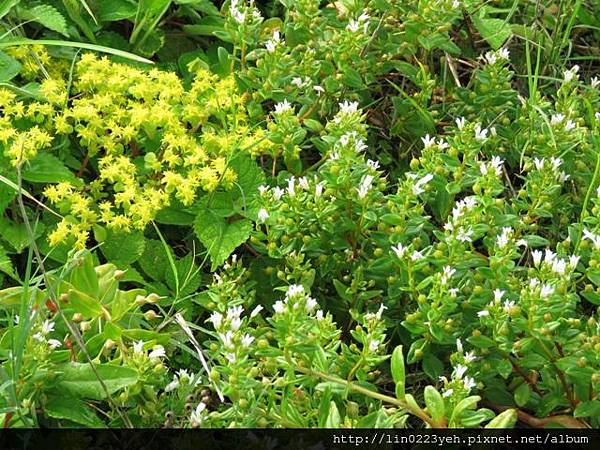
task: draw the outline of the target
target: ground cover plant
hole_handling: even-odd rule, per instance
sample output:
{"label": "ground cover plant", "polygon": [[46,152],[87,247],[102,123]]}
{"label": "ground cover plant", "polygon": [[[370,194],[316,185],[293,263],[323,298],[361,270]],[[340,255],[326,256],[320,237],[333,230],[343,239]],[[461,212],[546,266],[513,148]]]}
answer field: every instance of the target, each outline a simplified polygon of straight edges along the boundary
{"label": "ground cover plant", "polygon": [[0,2],[0,416],[3,427],[377,427],[419,428],[600,427],[600,4],[597,0],[517,1],[449,0],[229,1],[189,0],[4,0]]}

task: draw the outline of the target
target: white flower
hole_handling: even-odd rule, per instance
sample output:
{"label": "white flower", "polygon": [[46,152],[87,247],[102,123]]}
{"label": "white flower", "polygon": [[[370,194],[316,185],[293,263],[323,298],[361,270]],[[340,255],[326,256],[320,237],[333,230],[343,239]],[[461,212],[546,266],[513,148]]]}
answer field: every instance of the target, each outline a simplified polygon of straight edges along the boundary
{"label": "white flower", "polygon": [[229,349],[234,347],[233,342],[233,334],[231,330],[230,330],[225,333],[219,333],[218,335],[223,344],[226,349]]}
{"label": "white flower", "polygon": [[552,271],[558,274],[564,274],[566,270],[566,261],[562,259],[556,258],[552,263]]}
{"label": "white flower", "polygon": [[357,20],[353,20],[352,18],[346,27],[346,30],[353,32],[355,32],[359,30],[360,24]]}
{"label": "white flower", "polygon": [[236,331],[240,328],[242,323],[242,319],[238,317],[236,317],[232,319],[231,318],[230,325],[231,330],[235,332]]}
{"label": "white flower", "polygon": [[396,247],[392,246],[391,248],[399,259],[402,259],[405,254],[407,250],[407,247],[405,247],[401,244],[403,243],[398,243]]}
{"label": "white flower", "polygon": [[300,88],[301,87],[303,86],[303,82],[301,78],[299,77],[293,77],[291,81],[292,84]]}
{"label": "white flower", "polygon": [[313,85],[313,89],[319,94],[324,93],[322,92],[326,92],[325,91],[323,87],[319,85],[315,85],[314,87]]}
{"label": "white flower", "polygon": [[454,375],[455,374],[456,379],[461,379],[468,369],[468,367],[460,364],[455,367]]}
{"label": "white flower", "polygon": [[572,120],[569,119],[565,125],[565,130],[568,131],[569,131],[575,128],[576,127],[576,123]]}
{"label": "white flower", "polygon": [[546,284],[541,285],[540,296],[542,298],[546,298],[553,294],[555,290],[553,286]]}
{"label": "white flower", "polygon": [[203,412],[206,408],[206,404],[202,402],[200,402],[190,416],[190,423],[192,427],[196,427],[200,425],[202,423],[203,417]]}
{"label": "white flower", "polygon": [[284,309],[285,311],[285,306],[283,302],[281,301],[277,301],[273,306],[274,311],[277,313],[283,313]]}
{"label": "white flower", "polygon": [[307,312],[311,312],[317,305],[317,300],[311,297],[308,297],[306,301],[305,309]]}
{"label": "white flower", "polygon": [[456,274],[456,269],[453,268],[449,266],[444,266],[443,271],[441,278],[441,284],[445,284],[447,283],[449,279],[451,279],[454,274],[455,272]]}
{"label": "white flower", "polygon": [[502,230],[501,234],[497,237],[497,244],[500,249],[505,248],[509,241],[510,235],[512,232],[512,228],[510,227],[503,227]]}
{"label": "white flower", "polygon": [[535,268],[536,267],[540,265],[542,258],[542,252],[539,250],[533,250],[531,253],[533,260]]}
{"label": "white flower", "polygon": [[380,341],[376,340],[374,340],[369,342],[369,350],[372,352],[376,352],[380,344]]}
{"label": "white flower", "polygon": [[241,343],[243,347],[249,347],[254,340],[255,338],[251,336],[248,334],[244,334],[244,335],[241,339]]}
{"label": "white flower", "polygon": [[215,311],[211,315],[208,320],[208,321],[212,322],[213,325],[215,329],[221,328],[220,327],[222,323],[223,317],[224,316],[220,313]]}
{"label": "white flower", "polygon": [[295,195],[295,177],[293,176],[291,176],[288,180],[287,192],[290,197],[294,197]]}
{"label": "white flower", "polygon": [[450,145],[445,141],[441,138],[439,139],[438,140],[437,145],[439,150],[444,150],[450,147]]}
{"label": "white flower", "polygon": [[44,335],[46,335],[53,331],[54,331],[55,323],[51,321],[47,320],[45,320],[42,325],[41,332]]}
{"label": "white flower", "polygon": [[474,354],[473,352],[467,352],[464,356],[464,360],[467,364],[472,362],[476,360],[477,359]]}
{"label": "white flower", "polygon": [[325,182],[323,180],[315,185],[315,197],[317,198],[321,196],[322,194]]}
{"label": "white flower", "polygon": [[269,217],[269,213],[268,212],[265,208],[261,208],[258,213],[258,220],[260,223],[264,223]]}
{"label": "white flower", "polygon": [[371,175],[364,175],[361,180],[358,188],[355,189],[357,189],[358,197],[361,199],[365,197],[370,189],[372,183],[374,179],[375,178]]}
{"label": "white flower", "polygon": [[165,356],[166,355],[164,347],[161,345],[155,345],[152,350],[149,354],[149,358],[160,358]]}
{"label": "white flower", "polygon": [[502,166],[504,162],[501,158],[497,156],[493,156],[491,162],[491,164],[494,169],[497,176],[500,176],[502,173]]}
{"label": "white flower", "polygon": [[505,312],[509,312],[511,308],[515,306],[515,302],[511,300],[505,300],[504,303],[503,310],[504,308]]}
{"label": "white flower", "polygon": [[456,298],[459,291],[459,289],[457,288],[450,288],[448,291],[449,294],[451,298]]}
{"label": "white flower", "polygon": [[426,185],[433,179],[433,175],[431,174],[427,174],[413,185],[412,191],[415,196],[418,195],[426,191],[422,188]]}
{"label": "white flower", "polygon": [[253,310],[250,315],[250,318],[254,318],[256,316],[264,309],[262,305],[257,305]]}
{"label": "white flower", "polygon": [[59,340],[55,339],[49,339],[48,342],[49,347],[53,350],[61,346],[62,344]]}
{"label": "white flower", "polygon": [[565,118],[564,114],[560,113],[559,114],[555,114],[551,116],[550,124],[554,126],[559,124],[562,123]]}
{"label": "white flower", "polygon": [[375,313],[375,318],[381,321],[382,315],[385,309],[389,309],[385,305],[381,304],[376,314]]}
{"label": "white flower", "polygon": [[501,48],[497,53],[498,57],[507,60],[509,59],[509,50],[505,48]]}
{"label": "white flower", "polygon": [[493,292],[495,302],[500,302],[502,299],[505,293],[505,291],[504,290],[496,289]]}
{"label": "white flower", "polygon": [[450,397],[453,393],[454,392],[452,388],[445,390],[442,395],[445,399],[446,398]]}
{"label": "white flower", "polygon": [[487,63],[491,65],[496,63],[497,61],[497,56],[495,52],[489,51],[484,55],[484,57],[487,62]]}
{"label": "white flower", "polygon": [[580,259],[580,257],[576,255],[571,255],[569,259],[569,264],[570,268],[574,270],[577,266],[578,263]]}
{"label": "white flower", "polygon": [[143,353],[143,350],[144,342],[140,340],[138,341],[133,343],[133,350],[135,354],[139,354]]}
{"label": "white flower", "polygon": [[466,123],[466,119],[463,117],[457,117],[455,121],[457,126],[459,130],[462,130],[464,127]]}
{"label": "white flower", "polygon": [[487,138],[488,130],[486,129],[482,129],[480,124],[478,123],[477,123],[474,128],[475,134],[475,139],[481,141],[485,141]]}
{"label": "white flower", "polygon": [[259,192],[261,196],[263,195],[269,191],[269,187],[264,185],[260,185],[258,188]]}
{"label": "white flower", "polygon": [[228,308],[227,313],[227,319],[230,320],[233,318],[239,318],[243,312],[243,306],[239,305]]}
{"label": "white flower", "polygon": [[415,262],[424,258],[424,256],[420,251],[414,250],[411,256],[411,260],[414,262]]}
{"label": "white flower", "polygon": [[275,107],[274,113],[275,115],[279,115],[287,112],[292,110],[292,105],[289,103],[287,99],[283,100],[285,101],[276,104]]}
{"label": "white flower", "polygon": [[487,310],[482,310],[477,313],[478,317],[490,316],[489,315],[489,311]]}
{"label": "white flower", "polygon": [[600,85],[600,79],[597,77],[593,77],[591,80],[591,87],[594,88],[598,88]]}
{"label": "white flower", "polygon": [[476,386],[476,384],[475,380],[471,377],[467,377],[463,380],[463,384],[465,388],[465,389],[470,390]]}
{"label": "white flower", "polygon": [[285,192],[284,190],[278,187],[275,187],[273,190],[273,196],[276,201],[280,200],[283,195]]}
{"label": "white flower", "polygon": [[579,66],[575,64],[572,68],[563,72],[564,82],[569,82],[575,79],[575,80],[579,79],[577,74],[579,70]]}
{"label": "white flower", "polygon": [[459,353],[463,353],[463,347],[462,342],[459,337],[456,340],[456,344],[457,350]]}
{"label": "white flower", "polygon": [[288,287],[286,294],[286,298],[288,298],[295,297],[304,293],[305,291],[303,285],[299,284],[293,284]]}
{"label": "white flower", "polygon": [[430,135],[428,133],[426,136],[421,138],[422,141],[425,149],[429,148],[435,145],[435,137],[430,137]]}
{"label": "white flower", "polygon": [[174,377],[174,379],[164,388],[165,393],[168,393],[178,388],[179,386],[179,381],[178,379]]}
{"label": "white flower", "polygon": [[471,242],[472,240],[473,230],[469,226],[466,230],[462,227],[459,227],[458,233],[457,234],[456,239],[461,242]]}
{"label": "white flower", "polygon": [[358,110],[358,102],[351,102],[345,101],[339,104],[340,112],[344,114],[352,114],[357,112]]}
{"label": "white flower", "polygon": [[322,310],[318,310],[315,315],[316,319],[318,320],[322,320],[324,317],[323,311]]}

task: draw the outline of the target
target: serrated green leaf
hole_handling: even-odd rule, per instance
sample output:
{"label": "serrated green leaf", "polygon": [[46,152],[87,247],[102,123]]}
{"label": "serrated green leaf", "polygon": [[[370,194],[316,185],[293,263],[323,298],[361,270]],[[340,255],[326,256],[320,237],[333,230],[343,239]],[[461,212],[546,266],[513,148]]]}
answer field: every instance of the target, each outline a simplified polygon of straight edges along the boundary
{"label": "serrated green leaf", "polygon": [[143,272],[151,278],[157,281],[161,281],[165,279],[165,274],[170,267],[168,255],[167,254],[165,248],[161,242],[157,240],[147,240],[145,246],[144,252],[138,262]]}
{"label": "serrated green leaf", "polygon": [[54,7],[48,4],[42,4],[35,6],[19,11],[19,15],[24,19],[34,21],[51,30],[55,31],[64,35],[68,35],[67,23],[65,17]]}
{"label": "serrated green leaf", "polygon": [[0,82],[8,82],[13,78],[18,75],[22,67],[20,63],[14,58],[10,56],[5,53],[0,51]]}
{"label": "serrated green leaf", "polygon": [[102,22],[123,20],[124,19],[128,19],[136,15],[137,7],[135,3],[128,0],[103,0],[97,3],[97,8],[96,13],[98,20]]}
{"label": "serrated green leaf", "polygon": [[215,270],[219,266],[229,257],[234,250],[248,239],[252,230],[252,223],[249,219],[244,219],[229,223],[208,210],[204,210],[198,214],[194,222],[194,229],[198,238],[206,248],[210,256],[212,264],[211,270]]}
{"label": "serrated green leaf", "polygon": [[500,48],[512,34],[512,32],[508,24],[503,19],[487,18],[483,18],[476,15],[471,16],[474,25],[481,35],[495,51]]}
{"label": "serrated green leaf", "polygon": [[123,232],[115,232],[108,230],[107,237],[100,247],[102,252],[109,262],[114,263],[117,267],[130,265],[138,260],[144,252],[145,244],[145,239],[142,232],[133,232],[129,233]]}

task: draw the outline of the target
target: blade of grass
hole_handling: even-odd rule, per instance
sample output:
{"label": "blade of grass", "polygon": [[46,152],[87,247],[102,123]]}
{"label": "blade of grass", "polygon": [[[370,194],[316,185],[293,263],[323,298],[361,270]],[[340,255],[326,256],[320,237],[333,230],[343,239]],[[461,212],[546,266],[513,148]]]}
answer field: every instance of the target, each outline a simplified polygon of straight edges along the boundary
{"label": "blade of grass", "polygon": [[38,40],[23,38],[18,38],[0,42],[0,49],[14,46],[27,45],[40,45],[65,47],[78,48],[110,54],[128,59],[137,62],[149,64],[154,64],[152,61],[132,53],[112,48],[94,44],[61,40],[54,40],[42,39]]}

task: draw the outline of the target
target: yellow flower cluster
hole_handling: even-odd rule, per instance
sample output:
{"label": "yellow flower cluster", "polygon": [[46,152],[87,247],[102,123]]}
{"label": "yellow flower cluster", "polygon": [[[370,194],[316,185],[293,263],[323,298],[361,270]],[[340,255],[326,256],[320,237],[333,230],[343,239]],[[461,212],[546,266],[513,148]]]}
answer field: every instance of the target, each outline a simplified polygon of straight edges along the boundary
{"label": "yellow flower cluster", "polygon": [[[0,89],[0,141],[15,166],[35,157],[40,150],[69,143],[73,155],[83,155],[78,176],[83,177],[82,183],[61,183],[47,187],[43,193],[65,217],[49,237],[50,244],[73,243],[80,248],[84,247],[90,231],[96,225],[126,231],[145,228],[158,212],[176,199],[184,205],[192,205],[201,190],[209,192],[221,187],[231,189],[237,177],[227,162],[236,151],[246,151],[253,155],[269,152],[270,144],[263,129],[249,127],[245,102],[247,97],[238,92],[233,76],[223,79],[205,70],[199,70],[188,87],[176,74],[156,69],[143,70],[85,53],[75,67],[70,92],[63,80],[50,78],[41,83],[40,91],[47,101],[22,104],[11,92]],[[28,119],[30,126],[16,125],[16,120]]]}

